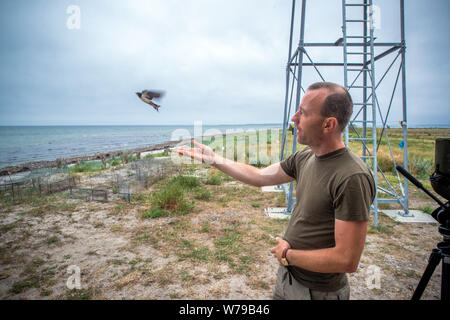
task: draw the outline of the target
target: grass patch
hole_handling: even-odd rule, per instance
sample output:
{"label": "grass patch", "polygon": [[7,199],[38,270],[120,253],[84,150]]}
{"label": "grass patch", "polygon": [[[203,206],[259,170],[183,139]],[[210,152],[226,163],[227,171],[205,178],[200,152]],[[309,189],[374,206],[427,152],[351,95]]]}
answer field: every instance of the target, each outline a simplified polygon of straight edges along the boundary
{"label": "grass patch", "polygon": [[197,177],[183,176],[180,175],[170,179],[164,183],[160,183],[158,188],[151,194],[149,200],[150,204],[150,208],[143,210],[141,216],[143,218],[155,218],[165,216],[180,215],[184,215],[192,211],[194,207],[194,203],[187,200],[185,196],[185,192],[199,188],[200,182]]}
{"label": "grass patch", "polygon": [[181,186],[174,184],[168,184],[168,185],[160,189],[152,194],[152,203],[154,206],[154,208],[159,208],[164,211],[172,213],[179,214],[183,215],[189,212],[193,209],[193,204],[187,201],[185,198],[183,190]]}
{"label": "grass patch", "polygon": [[431,159],[427,159],[414,154],[410,156],[408,160],[408,164],[409,172],[417,177],[418,177],[422,179],[428,179],[431,174],[433,170],[433,162]]}
{"label": "grass patch", "polygon": [[204,200],[202,201],[210,200],[212,196],[210,191],[207,189],[202,187],[198,187],[193,190],[194,198],[198,200]]}
{"label": "grass patch", "polygon": [[423,211],[423,212],[428,214],[432,214],[432,213],[435,209],[431,206],[427,204],[428,205],[425,205],[419,208],[419,210]]}
{"label": "grass patch", "polygon": [[81,165],[76,165],[69,168],[69,172],[70,174],[88,172],[99,172],[103,170],[101,161],[91,161],[87,162],[83,161],[82,160]]}
{"label": "grass patch", "polygon": [[166,211],[157,205],[156,207],[146,210],[142,213],[141,218],[148,219],[161,217],[166,216],[170,216],[170,212]]}
{"label": "grass patch", "polygon": [[191,190],[197,187],[201,184],[199,179],[197,177],[189,176],[178,175],[178,176],[172,178],[166,183],[169,185],[176,185],[180,187],[185,190]]}
{"label": "grass patch", "polygon": [[44,241],[47,245],[57,244],[61,241],[60,240],[57,236],[53,236],[49,237]]}
{"label": "grass patch", "polygon": [[205,222],[202,226],[200,230],[201,233],[209,233],[210,231],[210,224],[208,220],[207,222]]}
{"label": "grass patch", "polygon": [[220,177],[214,176],[208,176],[205,182],[205,184],[210,185],[221,185],[222,183],[222,179],[221,181]]}
{"label": "grass patch", "polygon": [[26,265],[24,270],[21,275],[24,279],[18,281],[13,284],[10,290],[10,293],[17,294],[21,293],[31,288],[41,288],[41,292],[46,290],[48,285],[56,283],[50,279],[55,275],[54,271],[55,267],[48,267],[43,269],[39,271],[39,268],[44,265],[45,261],[39,258],[33,260]]}
{"label": "grass patch", "polygon": [[6,233],[11,230],[15,229],[19,224],[19,222],[17,221],[14,222],[9,224],[3,225],[0,227],[0,235]]}
{"label": "grass patch", "polygon": [[119,203],[114,207],[113,207],[109,214],[116,215],[120,215],[128,213],[128,211],[133,207],[129,204],[125,203]]}
{"label": "grass patch", "polygon": [[222,232],[222,236],[216,239],[214,243],[216,249],[215,254],[215,259],[221,262],[226,262],[235,272],[242,273],[248,272],[251,268],[251,264],[253,260],[250,255],[250,251],[245,248],[242,244],[243,233],[239,230],[239,225],[240,224],[236,223],[231,226],[223,229]]}
{"label": "grass patch", "polygon": [[93,293],[91,288],[87,288],[89,289],[73,289],[68,292],[66,296],[66,299],[69,300],[91,300],[92,298]]}
{"label": "grass patch", "polygon": [[198,245],[193,241],[191,241],[184,239],[181,240],[182,246],[177,250],[177,254],[181,261],[187,259],[195,261],[208,261],[214,255],[207,246],[202,245]]}
{"label": "grass patch", "polygon": [[164,151],[165,152],[155,153],[151,153],[144,156],[143,159],[149,159],[159,157],[165,157],[169,155],[168,152]]}
{"label": "grass patch", "polygon": [[392,235],[394,232],[394,228],[391,226],[387,225],[383,225],[379,224],[377,227],[373,227],[373,226],[368,227],[367,233],[370,234],[378,233],[381,234]]}
{"label": "grass patch", "polygon": [[36,287],[39,287],[39,280],[38,276],[34,275],[25,279],[14,283],[10,291],[10,292],[14,294],[18,294],[28,289]]}

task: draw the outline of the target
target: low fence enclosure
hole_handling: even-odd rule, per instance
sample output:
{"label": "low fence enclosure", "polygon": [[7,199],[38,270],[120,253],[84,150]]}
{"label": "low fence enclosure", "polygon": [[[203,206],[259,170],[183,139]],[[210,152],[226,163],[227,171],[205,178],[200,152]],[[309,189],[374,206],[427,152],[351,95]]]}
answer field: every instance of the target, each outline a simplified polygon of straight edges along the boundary
{"label": "low fence enclosure", "polygon": [[52,194],[67,191],[70,198],[79,199],[87,201],[100,201],[104,202],[116,199],[121,198],[128,202],[131,200],[131,195],[146,189],[158,181],[171,174],[176,170],[168,158],[151,158],[151,157],[127,163],[92,174],[86,174],[71,173],[69,167],[40,169],[32,170],[11,175],[6,175],[0,176],[0,197],[3,201],[7,200],[15,203],[25,201],[33,197]]}

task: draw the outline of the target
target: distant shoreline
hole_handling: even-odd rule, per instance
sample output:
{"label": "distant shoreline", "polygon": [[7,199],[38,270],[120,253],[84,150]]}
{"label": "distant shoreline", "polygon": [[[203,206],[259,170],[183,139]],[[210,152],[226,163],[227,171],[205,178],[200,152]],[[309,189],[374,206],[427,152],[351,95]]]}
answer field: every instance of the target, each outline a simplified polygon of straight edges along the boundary
{"label": "distant shoreline", "polygon": [[[101,160],[103,156],[107,158],[113,158],[121,155],[125,153],[131,154],[152,152],[157,151],[163,151],[167,149],[173,148],[177,145],[190,143],[192,139],[185,139],[183,140],[167,141],[162,143],[143,147],[110,151],[104,152],[99,152],[89,155],[71,157],[52,160],[31,161],[11,166],[0,167],[0,176],[16,174],[32,170],[56,167],[59,165],[69,165],[77,163],[80,161],[88,161]],[[201,139],[210,138],[217,135],[212,135],[210,136],[202,136]],[[226,136],[226,133],[222,133],[221,136]],[[195,139],[199,139],[200,137],[195,137]],[[263,131],[267,129],[259,129]]]}
{"label": "distant shoreline", "polygon": [[6,175],[10,175],[28,171],[38,169],[57,167],[59,162],[64,165],[68,165],[76,163],[80,161],[86,161],[101,160],[103,155],[108,158],[112,158],[127,153],[133,154],[138,153],[142,153],[154,151],[164,150],[168,148],[172,148],[180,143],[186,143],[190,142],[190,138],[189,140],[169,141],[151,146],[131,149],[110,151],[109,152],[97,153],[90,155],[66,158],[47,161],[42,161],[28,162],[20,164],[13,166],[9,166],[0,168],[0,176]]}
{"label": "distant shoreline", "polygon": [[[3,158],[0,157],[0,170],[3,174],[24,172],[30,170],[57,166],[63,164],[70,164],[82,161],[100,160],[105,154],[107,158],[118,156],[125,152],[134,153],[160,150],[174,145],[184,139],[192,137],[192,131],[195,136],[215,134],[207,131],[214,127],[206,125],[201,125],[199,130],[195,127],[159,126],[23,126],[1,126],[0,147],[5,152]],[[236,130],[258,130],[279,127],[279,123],[271,125],[243,125],[235,127],[224,126],[216,126],[216,132],[229,133]],[[185,130],[174,135],[175,129]],[[74,145],[70,142],[77,136]],[[10,133],[14,140],[8,138]],[[23,138],[28,136],[28,140]]]}
{"label": "distant shoreline", "polygon": [[[178,144],[183,143],[181,144],[189,143],[192,139],[186,139],[184,140],[168,141],[158,144],[138,148],[126,149],[103,152],[99,152],[89,155],[71,157],[52,160],[32,161],[10,166],[0,167],[0,176],[19,173],[37,169],[56,167],[60,164],[64,165],[68,165],[76,163],[80,161],[86,161],[101,160],[104,155],[107,158],[111,158],[119,156],[125,153],[133,154],[159,151],[163,151],[174,147]],[[435,130],[450,129],[450,127],[446,128],[408,128],[408,130],[414,130],[433,129]],[[201,138],[207,138],[212,136],[204,136]],[[399,130],[402,128],[390,128],[393,129]],[[227,136],[224,132],[221,136]]]}
{"label": "distant shoreline", "polygon": [[[100,125],[92,124],[76,124],[54,125],[24,125],[4,124],[0,124],[0,127],[193,127],[193,124],[189,124],[157,125],[144,125],[122,124],[98,124]],[[408,124],[408,129],[450,129],[450,124]],[[260,125],[267,126],[272,125],[281,127],[283,125],[280,123],[256,123],[234,124],[213,124],[203,123],[202,126],[212,127],[216,126],[220,127],[227,126],[262,126]],[[387,124],[392,129],[400,129],[401,127],[397,124]],[[377,128],[382,128],[382,126],[377,126]]]}
{"label": "distant shoreline", "polygon": [[[182,124],[150,125],[114,124],[98,124],[100,125],[90,124],[92,125],[87,124],[81,125],[83,124],[51,125],[20,125],[6,124],[0,125],[0,127],[192,127],[195,125],[192,123],[188,124]],[[216,124],[202,123],[202,126],[208,127],[212,127],[216,126],[221,127],[227,126],[225,127],[254,126],[282,126],[282,123],[257,123],[235,124]]]}

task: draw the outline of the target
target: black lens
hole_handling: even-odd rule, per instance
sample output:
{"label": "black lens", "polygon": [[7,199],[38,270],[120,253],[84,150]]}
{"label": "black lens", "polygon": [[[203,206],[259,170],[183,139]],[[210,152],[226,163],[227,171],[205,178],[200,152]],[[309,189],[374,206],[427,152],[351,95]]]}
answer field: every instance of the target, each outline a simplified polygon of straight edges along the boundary
{"label": "black lens", "polygon": [[430,177],[430,181],[434,191],[444,198],[450,201],[450,138],[436,138],[435,155],[435,171]]}

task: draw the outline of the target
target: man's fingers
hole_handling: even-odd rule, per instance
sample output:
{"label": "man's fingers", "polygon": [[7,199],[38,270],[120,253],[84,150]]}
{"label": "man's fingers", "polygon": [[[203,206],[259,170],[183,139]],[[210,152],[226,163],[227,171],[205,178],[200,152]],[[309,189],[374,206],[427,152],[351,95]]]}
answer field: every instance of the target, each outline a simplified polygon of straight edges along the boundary
{"label": "man's fingers", "polygon": [[205,148],[203,147],[205,146],[199,143],[195,140],[193,138],[192,142],[194,146],[195,144],[195,146],[200,148],[201,149]]}
{"label": "man's fingers", "polygon": [[177,148],[179,149],[175,149],[175,151],[181,154],[185,154],[190,155],[195,152],[196,149],[192,148]]}

